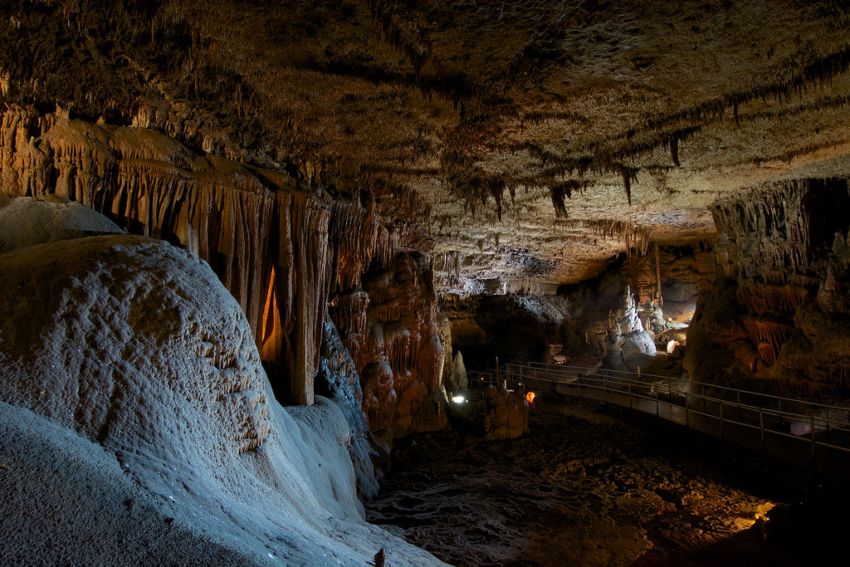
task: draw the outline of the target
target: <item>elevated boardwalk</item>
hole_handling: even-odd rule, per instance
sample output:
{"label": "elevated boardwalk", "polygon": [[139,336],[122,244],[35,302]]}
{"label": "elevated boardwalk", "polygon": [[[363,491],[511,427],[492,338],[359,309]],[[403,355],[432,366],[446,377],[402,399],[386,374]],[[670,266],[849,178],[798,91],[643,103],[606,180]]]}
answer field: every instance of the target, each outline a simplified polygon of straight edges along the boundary
{"label": "elevated boardwalk", "polygon": [[526,390],[555,392],[562,395],[600,401],[640,411],[700,432],[803,466],[809,466],[821,471],[850,474],[850,407],[842,407],[660,376],[628,373],[595,368],[531,363],[506,365],[503,376],[511,386],[522,385]]}

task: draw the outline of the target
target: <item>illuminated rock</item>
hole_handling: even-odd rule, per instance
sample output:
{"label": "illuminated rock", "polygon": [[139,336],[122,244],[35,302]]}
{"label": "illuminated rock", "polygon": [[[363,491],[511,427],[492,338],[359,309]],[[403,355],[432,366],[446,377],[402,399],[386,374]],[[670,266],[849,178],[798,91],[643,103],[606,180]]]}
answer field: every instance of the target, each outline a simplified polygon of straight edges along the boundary
{"label": "illuminated rock", "polygon": [[489,387],[484,392],[486,411],[484,423],[485,438],[493,440],[502,439],[511,439],[519,437],[528,432],[528,404],[524,394],[517,392],[512,392],[500,387]]}
{"label": "illuminated rock", "polygon": [[239,306],[203,260],[169,244],[137,236],[102,236],[34,245],[0,255],[0,394],[0,447],[20,447],[13,457],[4,452],[2,516],[28,528],[15,530],[4,519],[0,563],[17,564],[38,560],[83,563],[137,563],[141,557],[155,564],[174,557],[189,562],[260,565],[275,561],[318,565],[335,556],[343,564],[365,564],[383,547],[396,565],[439,564],[433,557],[366,523],[355,491],[355,475],[348,446],[358,443],[346,419],[345,403],[319,398],[315,406],[285,409],[275,402],[251,330]]}
{"label": "illuminated rock", "polygon": [[727,381],[757,378],[779,380],[773,384],[784,391],[804,393],[841,391],[846,388],[844,364],[850,351],[850,336],[843,323],[850,311],[850,288],[846,285],[849,263],[846,247],[850,224],[845,213],[850,209],[850,185],[845,178],[782,181],[754,188],[747,196],[719,201],[712,209],[720,234],[715,255],[719,273],[702,298],[688,336],[685,365],[693,377],[705,381]]}
{"label": "illuminated rock", "polygon": [[605,356],[605,363],[610,367],[620,369],[635,370],[641,365],[645,366],[649,358],[655,356],[657,351],[653,339],[645,330],[637,312],[637,307],[631,289],[627,286],[620,306],[616,313],[612,312],[609,318],[609,330],[608,349]]}
{"label": "illuminated rock", "polygon": [[109,219],[78,203],[70,202],[53,202],[41,201],[27,197],[7,199],[4,203],[0,196],[0,253],[35,244],[98,234],[119,234],[124,232]]}

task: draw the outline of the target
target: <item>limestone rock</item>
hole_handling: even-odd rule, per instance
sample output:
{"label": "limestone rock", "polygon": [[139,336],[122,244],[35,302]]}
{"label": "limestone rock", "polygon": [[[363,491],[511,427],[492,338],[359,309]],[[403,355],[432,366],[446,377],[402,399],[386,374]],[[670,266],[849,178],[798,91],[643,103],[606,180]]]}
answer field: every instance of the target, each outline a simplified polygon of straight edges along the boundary
{"label": "limestone rock", "polygon": [[453,359],[451,370],[451,377],[448,383],[453,389],[460,390],[466,390],[469,386],[468,376],[464,362],[462,353],[459,349]]}
{"label": "limestone rock", "polygon": [[701,298],[697,324],[689,333],[685,364],[694,378],[707,381],[770,379],[773,389],[787,393],[835,393],[847,390],[846,354],[850,339],[844,322],[850,311],[850,289],[846,284],[848,269],[846,245],[850,224],[845,211],[850,210],[850,182],[845,178],[787,180],[756,187],[744,197],[721,200],[711,208],[720,233],[715,254],[718,274]]}
{"label": "limestone rock", "polygon": [[[339,404],[320,397],[314,407],[283,408],[274,401],[251,330],[239,306],[203,260],[169,244],[136,236],[99,236],[34,245],[0,255],[0,415],[0,453],[15,470],[2,470],[0,513],[4,545],[0,549],[1,563],[78,561],[84,563],[139,562],[111,534],[126,534],[154,564],[177,558],[209,564],[266,564],[274,560],[302,564],[323,564],[331,556],[347,564],[365,564],[381,546],[397,565],[439,564],[433,557],[364,522],[349,451],[352,433]],[[182,537],[172,537],[162,527],[173,529]],[[7,522],[23,520],[29,529]],[[55,460],[46,469],[44,454]],[[92,498],[92,486],[104,488]],[[31,497],[25,507],[19,495]]]}
{"label": "limestone rock", "polygon": [[[210,286],[209,267],[201,260],[170,245],[134,236],[111,236],[69,240],[24,248],[2,255],[0,311],[7,314],[0,323],[0,349],[4,353],[0,399],[27,407],[116,450],[194,454],[197,449],[189,448],[196,436],[210,435],[211,440],[197,465],[213,468],[239,454],[260,448],[271,430],[264,380],[251,332],[236,304],[221,285]],[[149,396],[157,396],[157,413],[137,410],[150,402]],[[162,387],[158,390],[149,382],[155,378]]]}
{"label": "limestone rock", "polygon": [[484,391],[486,410],[484,421],[485,438],[492,440],[517,438],[528,432],[528,406],[524,396],[517,392],[511,392],[501,387],[490,387]]}
{"label": "limestone rock", "polygon": [[7,199],[5,203],[0,202],[0,253],[31,245],[52,241],[68,239],[97,234],[119,234],[123,232],[120,228],[107,218],[86,207],[74,202],[62,203],[35,200],[29,197]]}
{"label": "limestone rock", "polygon": [[378,404],[370,415],[370,426],[374,432],[392,427],[396,437],[410,432],[444,427],[447,422],[442,400],[441,387],[443,348],[441,344],[437,301],[433,286],[429,257],[420,254],[398,253],[388,268],[367,274],[362,286],[370,298],[366,315],[369,328],[368,345],[357,347],[359,362],[364,367],[365,393],[372,383]]}
{"label": "limestone rock", "polygon": [[378,485],[372,459],[376,452],[372,447],[370,440],[371,435],[363,412],[363,394],[359,376],[353,360],[344,346],[333,322],[327,317],[324,322],[320,369],[317,386],[318,392],[338,401],[351,431],[351,440],[349,451],[357,478],[358,493],[365,499],[369,499],[378,494]]}
{"label": "limestone rock", "polygon": [[649,358],[656,356],[656,349],[653,339],[645,329],[638,315],[636,303],[629,287],[627,286],[620,306],[616,313],[611,314],[609,322],[609,344],[605,359],[606,365],[613,368],[634,371],[640,366],[646,367]]}

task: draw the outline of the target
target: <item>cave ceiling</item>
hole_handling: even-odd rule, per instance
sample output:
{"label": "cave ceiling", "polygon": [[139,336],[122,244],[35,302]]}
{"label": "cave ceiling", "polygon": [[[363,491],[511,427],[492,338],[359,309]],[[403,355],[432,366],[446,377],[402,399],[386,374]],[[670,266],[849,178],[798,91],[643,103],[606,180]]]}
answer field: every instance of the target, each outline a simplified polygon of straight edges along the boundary
{"label": "cave ceiling", "polygon": [[569,283],[596,274],[606,261],[630,247],[639,252],[650,242],[685,243],[711,239],[716,231],[707,206],[720,196],[779,177],[840,174],[850,172],[850,3],[843,1],[490,1],[234,1],[91,2],[46,0],[0,4],[0,93],[4,102],[61,110],[76,118],[159,129],[191,148],[264,167],[281,168],[336,193],[377,199],[384,216],[399,227],[410,245],[433,253],[438,271],[458,268],[468,278],[501,278],[520,285]]}

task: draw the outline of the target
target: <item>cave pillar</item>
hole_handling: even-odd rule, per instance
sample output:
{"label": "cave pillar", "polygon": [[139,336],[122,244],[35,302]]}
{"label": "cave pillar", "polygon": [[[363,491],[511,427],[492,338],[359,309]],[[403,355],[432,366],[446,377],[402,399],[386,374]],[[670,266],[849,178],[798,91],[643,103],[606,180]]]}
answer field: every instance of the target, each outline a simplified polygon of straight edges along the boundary
{"label": "cave pillar", "polygon": [[318,370],[323,323],[325,318],[330,282],[328,255],[328,231],[330,216],[329,210],[316,200],[300,193],[296,198],[298,205],[292,218],[295,292],[294,317],[297,322],[294,327],[294,347],[288,356],[290,391],[291,400],[298,404],[312,405],[314,401],[314,381]]}

